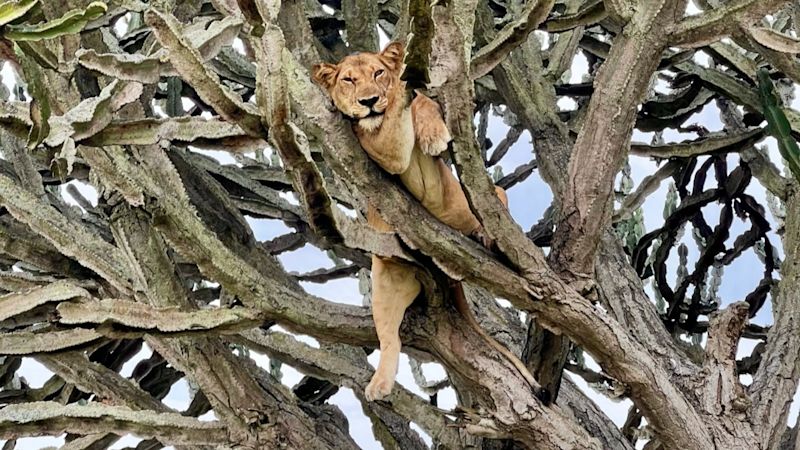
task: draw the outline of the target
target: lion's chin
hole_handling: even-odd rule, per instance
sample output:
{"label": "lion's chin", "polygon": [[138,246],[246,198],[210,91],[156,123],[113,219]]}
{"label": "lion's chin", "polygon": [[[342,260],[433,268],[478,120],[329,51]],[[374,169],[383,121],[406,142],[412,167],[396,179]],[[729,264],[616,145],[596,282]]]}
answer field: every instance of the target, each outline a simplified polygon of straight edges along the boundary
{"label": "lion's chin", "polygon": [[358,126],[363,130],[367,132],[374,132],[379,128],[383,121],[383,114],[379,115],[374,115],[363,118],[358,121]]}

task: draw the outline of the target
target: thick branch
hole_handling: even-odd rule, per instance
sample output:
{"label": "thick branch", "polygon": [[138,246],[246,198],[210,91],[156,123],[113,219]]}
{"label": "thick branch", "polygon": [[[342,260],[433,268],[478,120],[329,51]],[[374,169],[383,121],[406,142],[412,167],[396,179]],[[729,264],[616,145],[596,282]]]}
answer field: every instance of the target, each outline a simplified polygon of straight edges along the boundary
{"label": "thick branch", "polygon": [[703,370],[702,400],[704,408],[708,413],[718,415],[733,409],[744,409],[747,404],[744,399],[744,393],[736,369],[736,350],[747,320],[749,307],[746,301],[733,304],[711,318],[709,328]]}
{"label": "thick branch", "polygon": [[448,75],[448,79],[441,89],[445,106],[445,120],[450,130],[459,130],[454,133],[453,148],[454,161],[471,207],[480,221],[486,234],[496,242],[501,252],[506,255],[515,266],[521,268],[544,267],[544,254],[526,238],[521,228],[515,223],[506,209],[500,202],[495,192],[494,186],[486,172],[483,158],[474,138],[473,117],[472,113],[474,95],[473,84],[466,74],[468,55],[464,55],[464,47],[458,43],[471,37],[462,34],[454,17],[455,11],[454,7],[448,10],[436,8],[434,15],[437,25],[442,31],[441,42],[436,50],[439,62],[446,61],[453,71]]}
{"label": "thick branch", "polygon": [[57,308],[61,323],[73,325],[101,324],[121,325],[127,329],[147,331],[158,333],[171,333],[203,330],[223,333],[233,333],[258,326],[264,321],[259,311],[245,308],[217,309],[181,312],[178,308],[153,308],[145,304],[113,299],[105,299],[100,301],[88,302],[62,302]]}
{"label": "thick branch", "polygon": [[343,0],[341,8],[343,13],[347,34],[346,38],[351,52],[374,52],[378,51],[378,33],[375,25],[377,21],[379,9],[377,2],[369,0]]}
{"label": "thick branch", "polygon": [[800,290],[800,196],[796,195],[791,196],[787,205],[786,226],[784,241],[784,251],[787,256],[781,267],[781,279],[778,289],[778,294],[773,301],[773,315],[776,321],[768,334],[766,347],[761,364],[748,391],[752,398],[753,404],[750,416],[755,424],[759,425],[757,430],[761,442],[769,443],[768,448],[776,448],[784,431],[791,401],[796,391],[800,374],[800,298],[797,294]]}
{"label": "thick branch", "polygon": [[[539,165],[539,174],[547,181],[554,193],[556,203],[562,202],[564,187],[569,179],[567,166],[572,148],[572,141],[566,128],[556,114],[556,97],[549,84],[536,70],[527,70],[529,64],[539,58],[526,54],[524,58],[513,58],[503,62],[492,74],[502,92],[509,107],[530,131],[535,143],[534,147]],[[597,264],[596,279],[600,288],[601,299],[608,299],[605,306],[609,313],[636,336],[637,341],[671,373],[678,377],[694,373],[691,365],[675,347],[663,326],[652,303],[641,288],[641,281],[632,268],[617,239],[606,233],[600,248],[603,260]],[[492,31],[485,14],[479,14],[482,32],[491,35]],[[539,48],[525,48],[530,52],[537,52]],[[673,367],[676,361],[682,361],[678,368]]]}
{"label": "thick branch", "polygon": [[[557,228],[553,244],[554,259],[557,263],[556,271],[567,280],[577,282],[579,290],[590,289],[595,257],[601,235],[609,225],[613,209],[612,194],[614,178],[619,170],[626,155],[636,116],[636,108],[645,94],[653,72],[657,69],[666,41],[663,33],[664,23],[670,23],[676,15],[677,2],[667,2],[659,9],[642,8],[637,14],[637,19],[630,22],[623,33],[617,35],[608,58],[600,69],[595,82],[596,94],[592,96],[584,122],[570,157],[566,190],[562,199],[562,219]],[[617,67],[630,67],[625,71],[618,71]]]}
{"label": "thick branch", "polygon": [[87,434],[111,432],[122,435],[130,433],[143,438],[156,438],[165,443],[172,445],[200,445],[210,443],[226,443],[230,442],[225,428],[218,422],[204,422],[175,413],[155,413],[151,411],[141,412],[122,407],[110,406],[94,403],[83,406],[75,404],[63,405],[53,402],[35,402],[16,405],[10,405],[0,410],[0,439],[15,439],[21,437],[59,435],[65,432],[76,434]]}
{"label": "thick branch", "polygon": [[277,24],[277,11],[270,12],[265,5],[261,12],[266,28],[256,51],[258,70],[256,96],[258,100],[261,116],[266,128],[271,130],[271,137],[291,178],[295,193],[300,197],[308,217],[309,224],[316,234],[332,243],[341,243],[344,239],[338,229],[333,211],[334,206],[326,188],[325,180],[311,157],[307,136],[290,120],[290,107],[288,95],[286,75],[281,69],[281,54],[286,51],[283,34]]}

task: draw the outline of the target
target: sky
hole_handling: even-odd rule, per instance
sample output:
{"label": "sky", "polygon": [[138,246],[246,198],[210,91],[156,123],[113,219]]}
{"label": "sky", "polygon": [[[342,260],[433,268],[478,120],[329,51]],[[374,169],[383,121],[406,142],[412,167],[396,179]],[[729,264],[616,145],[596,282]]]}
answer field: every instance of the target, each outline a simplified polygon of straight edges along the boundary
{"label": "sky", "polygon": [[[552,192],[535,171],[526,181],[508,191],[511,215],[524,229],[528,229],[540,219],[552,200]],[[760,278],[760,262],[752,251],[748,252],[726,268],[719,294],[725,306],[741,299],[757,285]],[[348,418],[351,435],[362,448],[370,450],[382,448],[371,433],[371,423],[363,414],[360,403],[349,389],[343,388],[329,401],[341,408]],[[301,283],[308,292],[335,302],[362,305],[357,279],[341,279],[323,284]],[[287,271],[306,272],[322,267],[332,267],[333,263],[325,253],[309,245],[279,257]],[[580,378],[568,373],[569,377],[579,385],[618,426],[623,423],[631,404],[629,400],[613,401],[597,393]],[[662,214],[669,184],[664,182],[657,192],[649,196],[643,208],[646,231],[652,231],[663,224]],[[506,175],[520,165],[528,162],[533,158],[531,138],[527,130],[499,164]],[[265,241],[291,231],[281,222],[274,220],[247,218],[258,241]],[[52,374],[32,358],[24,358],[20,373],[33,388],[42,386]],[[172,387],[163,403],[177,410],[185,410],[191,399],[187,383],[183,379]],[[712,132],[723,129],[717,109],[712,103],[685,123],[701,123]],[[632,156],[629,160],[635,187],[658,167],[651,159]],[[18,440],[17,448],[24,450],[63,445],[64,440],[62,436],[53,438],[27,438]],[[397,381],[411,391],[424,396],[413,379],[407,357],[402,355]],[[497,117],[492,116],[489,123],[488,136],[495,145],[505,137],[508,127]],[[570,82],[577,83],[587,71],[586,59],[580,54],[574,59]],[[139,361],[150,356],[152,351],[145,345],[142,351],[122,368],[122,375],[128,377]],[[302,374],[284,364],[282,382],[290,388],[302,378]],[[456,405],[454,391],[450,387],[439,394],[439,407],[450,409]],[[441,379],[446,375],[440,365],[428,363],[422,366],[427,379]],[[669,129],[664,135],[666,142],[675,142],[698,137],[692,133],[682,133]],[[772,323],[771,310],[768,302],[753,322],[765,325]],[[765,205],[765,191],[755,179],[747,191]],[[224,164],[237,164],[227,153],[192,149],[214,157]],[[696,260],[699,252],[687,232],[683,239],[689,248],[689,268]],[[767,145],[772,161],[782,166],[774,139],[767,139],[760,144]],[[117,449],[135,445],[140,439],[127,435],[110,448]],[[717,204],[707,206],[706,215],[713,228],[720,208]],[[91,186],[75,182],[86,197],[96,202],[97,194]],[[728,245],[745,229],[746,225],[736,218]],[[256,352],[249,354],[260,367],[269,368],[269,358]],[[13,83],[13,74],[7,64],[0,73],[6,86]],[[632,140],[649,143],[653,134],[635,131]],[[737,356],[749,355],[755,342],[743,342]],[[800,396],[796,396],[788,423],[795,424]],[[674,282],[678,262],[674,257],[669,260],[669,275]],[[573,108],[575,103],[565,97],[558,102],[563,109]],[[377,364],[380,352],[376,351],[368,358],[373,367]],[[770,238],[774,246],[780,247],[780,240],[773,231]],[[313,338],[300,336],[301,340],[311,345],[319,346]],[[733,155],[729,157],[729,167],[734,167],[738,157]],[[211,412],[203,416],[200,420],[215,420]],[[701,54],[695,58],[698,63],[705,64],[705,57]],[[800,110],[800,100],[796,99],[792,106]],[[697,9],[691,4],[688,14],[696,13]],[[742,382],[749,385],[749,376],[742,376]],[[412,424],[429,444],[430,439]],[[588,357],[590,367],[597,369],[597,365]],[[658,85],[657,90],[666,92],[666,86]],[[66,192],[66,200],[76,204]],[[382,33],[382,46],[388,40]],[[652,295],[652,289],[648,283],[646,290]],[[508,302],[500,301],[501,305],[508,306]],[[770,214],[771,223],[776,223]]]}

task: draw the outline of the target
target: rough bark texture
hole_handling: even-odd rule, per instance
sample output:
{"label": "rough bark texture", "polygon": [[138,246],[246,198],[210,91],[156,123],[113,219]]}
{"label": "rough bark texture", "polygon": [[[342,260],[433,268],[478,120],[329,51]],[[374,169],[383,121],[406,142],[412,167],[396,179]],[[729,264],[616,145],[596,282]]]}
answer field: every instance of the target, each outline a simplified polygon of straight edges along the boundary
{"label": "rough bark texture", "polygon": [[[0,90],[0,436],[11,449],[19,437],[68,434],[65,449],[106,449],[127,433],[146,439],[137,447],[356,449],[345,413],[329,401],[339,388],[352,389],[383,448],[428,449],[419,427],[438,449],[657,449],[800,449],[797,427],[786,423],[800,375],[800,209],[795,172],[779,170],[758,144],[773,135],[786,161],[799,161],[800,114],[789,107],[790,89],[800,79],[797,4],[776,0],[700,0],[701,14],[685,17],[686,0],[410,0],[263,0],[31,1],[10,2],[0,9],[0,56],[18,75],[14,91]],[[377,51],[381,33],[406,44],[405,82],[438,101],[454,142],[446,161],[453,166],[492,250],[441,224],[365,155],[347,121],[308,77],[311,66],[357,52]],[[369,402],[362,393],[374,371],[366,355],[378,346],[369,306],[346,305],[312,295],[300,284],[366,277],[372,254],[413,263],[424,292],[407,313],[400,332],[404,351],[416,361],[443,365],[448,378],[434,383],[414,374],[427,399],[399,385],[385,401]],[[522,190],[534,171],[549,185],[554,202],[537,225],[526,233],[497,198],[494,185]],[[752,250],[760,259],[759,284],[743,298],[718,298],[722,269]],[[461,281],[481,328],[524,361],[533,378],[468,324],[452,303],[451,279]],[[283,269],[281,256],[306,245],[327,252],[336,265],[295,274]],[[665,184],[671,185],[662,227],[645,231],[641,207]],[[605,395],[634,402],[624,426],[618,428],[587,395]],[[184,377],[193,388],[190,408],[176,412],[162,402],[173,384]],[[34,357],[54,374],[44,386],[32,389],[21,377],[21,362]],[[714,101],[725,129],[714,133],[686,121]],[[528,131],[533,159],[504,175],[501,168]],[[631,157],[649,157],[664,163],[633,189]],[[279,221],[292,231],[259,242],[250,218]],[[369,202],[397,232],[377,233],[363,220]],[[119,371],[146,343],[155,352],[124,378]],[[579,52],[590,64],[583,83],[566,82]],[[280,382],[280,363],[306,375],[291,389]],[[437,396],[450,385],[459,401],[453,411],[438,408]],[[750,322],[770,300],[774,321],[768,328]],[[749,358],[735,359],[743,338],[760,340]],[[667,128],[696,135],[685,142],[664,142]],[[486,137],[490,126],[507,127],[505,140],[495,144]],[[199,150],[226,151],[238,164],[223,164]],[[688,265],[687,228],[697,244],[694,267]],[[271,365],[264,369],[248,357],[250,350],[268,355]],[[631,142],[635,131],[657,132],[651,143]],[[583,392],[565,372],[589,382],[594,393]],[[97,201],[85,198],[81,183],[95,187]],[[574,110],[560,110],[562,96],[575,100]],[[310,346],[299,335],[315,337],[320,346]],[[753,375],[752,385],[742,385],[741,374]],[[712,63],[696,64],[698,50]],[[733,237],[735,220],[747,225]],[[767,201],[751,194],[763,186]],[[197,419],[212,410],[215,421]]]}

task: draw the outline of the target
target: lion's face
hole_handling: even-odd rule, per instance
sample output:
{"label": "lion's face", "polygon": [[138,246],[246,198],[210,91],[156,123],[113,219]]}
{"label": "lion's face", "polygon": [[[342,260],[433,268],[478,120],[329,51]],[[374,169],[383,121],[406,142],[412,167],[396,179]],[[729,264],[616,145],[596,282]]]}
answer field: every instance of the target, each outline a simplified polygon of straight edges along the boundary
{"label": "lion's face", "polygon": [[399,78],[403,59],[403,45],[398,43],[391,43],[381,53],[363,53],[347,56],[337,64],[318,64],[313,67],[313,80],[327,90],[337,108],[346,115],[355,120],[364,131],[374,131],[382,125],[384,112],[396,96],[400,82]]}

